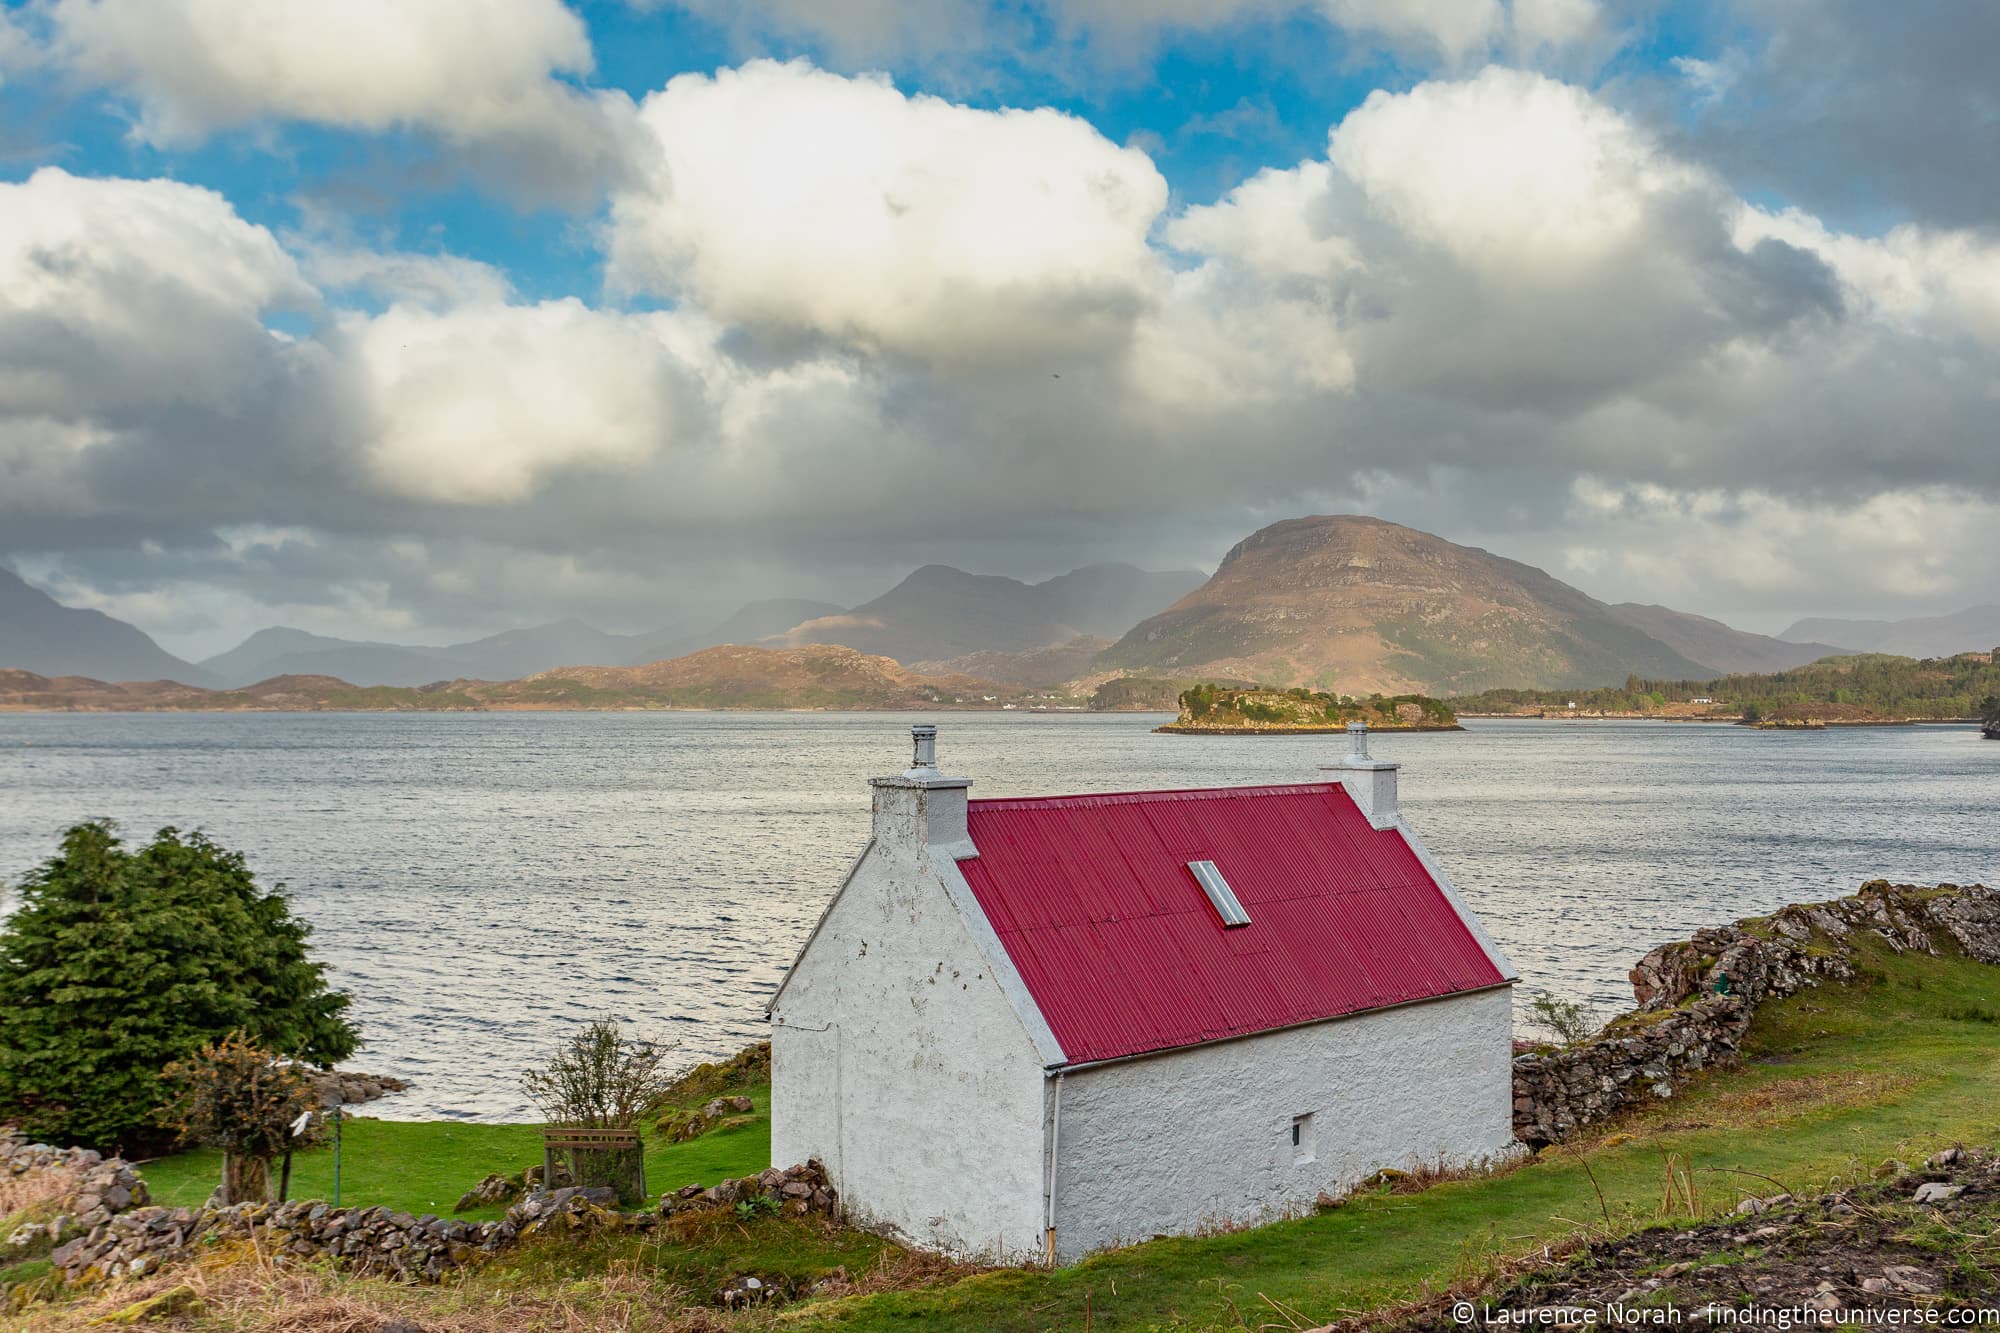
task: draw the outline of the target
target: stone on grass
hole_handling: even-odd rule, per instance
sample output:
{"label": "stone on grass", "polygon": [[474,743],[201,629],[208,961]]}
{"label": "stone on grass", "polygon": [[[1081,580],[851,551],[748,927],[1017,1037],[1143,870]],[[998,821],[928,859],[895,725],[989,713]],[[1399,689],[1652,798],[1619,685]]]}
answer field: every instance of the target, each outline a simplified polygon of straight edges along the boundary
{"label": "stone on grass", "polygon": [[105,1316],[94,1322],[111,1325],[133,1325],[159,1318],[198,1315],[204,1310],[203,1303],[197,1292],[190,1286],[183,1285],[174,1287]]}
{"label": "stone on grass", "polygon": [[486,1176],[462,1196],[454,1206],[453,1213],[460,1213],[479,1207],[513,1202],[525,1189],[522,1175],[504,1176],[496,1173]]}

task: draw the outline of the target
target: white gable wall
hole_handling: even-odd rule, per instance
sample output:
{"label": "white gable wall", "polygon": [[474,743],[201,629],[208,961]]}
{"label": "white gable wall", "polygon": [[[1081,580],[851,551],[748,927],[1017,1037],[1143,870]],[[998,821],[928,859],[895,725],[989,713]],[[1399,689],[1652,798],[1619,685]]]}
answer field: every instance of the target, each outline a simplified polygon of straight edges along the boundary
{"label": "white gable wall", "polygon": [[946,798],[944,793],[905,788],[878,790],[878,833],[790,974],[773,1006],[773,1161],[784,1165],[818,1157],[831,1173],[851,1220],[928,1247],[995,1260],[1039,1256],[1043,1247],[1045,1182],[1043,1062],[988,960],[950,899],[950,887],[965,887],[947,851],[929,845],[921,818],[902,825],[880,818],[881,803]]}
{"label": "white gable wall", "polygon": [[[1254,1223],[1308,1210],[1321,1190],[1338,1192],[1384,1167],[1407,1168],[1421,1160],[1468,1164],[1512,1150],[1511,992],[1500,988],[1081,1070],[1065,1076],[1060,1094],[1055,1203],[1057,1257],[1066,1262],[1103,1247],[1223,1224]],[[1289,1134],[1294,1116],[1311,1113],[1312,1161],[1297,1163]]]}

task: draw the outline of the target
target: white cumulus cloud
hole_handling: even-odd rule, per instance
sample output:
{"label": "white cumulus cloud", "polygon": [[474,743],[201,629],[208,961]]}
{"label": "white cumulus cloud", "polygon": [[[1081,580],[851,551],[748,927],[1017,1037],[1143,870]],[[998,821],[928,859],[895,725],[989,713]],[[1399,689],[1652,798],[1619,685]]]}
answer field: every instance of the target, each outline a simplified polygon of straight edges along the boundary
{"label": "white cumulus cloud", "polygon": [[979,111],[929,96],[906,96],[881,77],[845,78],[803,64],[757,61],[713,76],[682,75],[645,100],[640,117],[658,153],[646,182],[614,194],[609,229],[610,276],[625,288],[688,300],[725,321],[765,330],[815,333],[877,351],[934,360],[1074,354],[1119,338],[1154,295],[1161,270],[1146,233],[1167,202],[1166,182],[1143,152],[1114,145],[1083,120],[1052,110]]}
{"label": "white cumulus cloud", "polygon": [[90,179],[45,167],[24,181],[0,186],[0,413],[65,417],[91,412],[157,409],[185,403],[224,408],[234,401],[244,378],[279,349],[262,320],[268,310],[314,308],[319,297],[269,231],[243,221],[224,197],[212,191],[167,180]]}
{"label": "white cumulus cloud", "polygon": [[558,0],[339,0],[338,4],[281,0],[54,0],[48,11],[54,54],[78,78],[122,92],[138,107],[134,135],[153,145],[175,148],[196,144],[218,131],[270,121],[301,121],[371,133],[406,127],[431,133],[523,191],[577,202],[588,198],[616,163],[623,96],[583,92],[558,76],[588,74],[594,59],[584,22]]}
{"label": "white cumulus cloud", "polygon": [[447,504],[498,504],[522,500],[551,472],[642,463],[671,443],[693,394],[688,376],[656,328],[673,317],[599,312],[570,298],[523,306],[477,303],[440,311],[398,305],[378,316],[348,316],[341,330],[370,417],[363,450],[376,479],[394,493]]}
{"label": "white cumulus cloud", "polygon": [[1564,271],[1591,265],[1639,241],[1662,202],[1705,187],[1700,173],[1664,154],[1625,119],[1581,89],[1531,73],[1494,67],[1467,81],[1426,83],[1404,94],[1373,93],[1331,134],[1331,159],[1366,195],[1376,212],[1414,240],[1437,245],[1462,263],[1491,273]]}
{"label": "white cumulus cloud", "polygon": [[1566,414],[1649,386],[1743,338],[1761,339],[1821,310],[1835,299],[1823,265],[1796,246],[1739,246],[1732,231],[1740,203],[1718,180],[1666,152],[1652,137],[1582,90],[1534,73],[1491,67],[1468,80],[1427,82],[1403,93],[1376,92],[1330,132],[1328,159],[1254,177],[1213,205],[1190,208],[1167,227],[1167,239],[1231,278],[1242,299],[1294,303],[1311,295],[1340,334],[1360,388],[1414,392],[1486,407]]}

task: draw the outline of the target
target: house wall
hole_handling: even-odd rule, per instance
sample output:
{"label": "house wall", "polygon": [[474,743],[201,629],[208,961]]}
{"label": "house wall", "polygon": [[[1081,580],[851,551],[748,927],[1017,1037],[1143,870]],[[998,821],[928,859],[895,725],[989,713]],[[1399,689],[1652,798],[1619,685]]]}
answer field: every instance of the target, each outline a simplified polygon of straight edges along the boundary
{"label": "house wall", "polygon": [[[950,899],[949,879],[964,887],[951,861],[917,837],[905,838],[878,818],[878,834],[799,960],[774,1005],[773,1162],[782,1166],[816,1157],[826,1165],[851,1219],[917,1245],[993,1260],[1039,1256],[1044,1243],[1044,1133],[1042,1059],[996,974]],[[921,800],[906,792],[884,793],[878,799]]]}
{"label": "house wall", "polygon": [[[1065,1262],[1107,1246],[1219,1224],[1263,1221],[1309,1208],[1320,1191],[1338,1192],[1382,1168],[1438,1160],[1464,1165],[1512,1149],[1511,992],[1501,988],[1078,1071],[1063,1078],[1058,1136],[1055,1209],[1057,1254]],[[1312,1161],[1297,1164],[1289,1135],[1294,1116],[1311,1113]]]}

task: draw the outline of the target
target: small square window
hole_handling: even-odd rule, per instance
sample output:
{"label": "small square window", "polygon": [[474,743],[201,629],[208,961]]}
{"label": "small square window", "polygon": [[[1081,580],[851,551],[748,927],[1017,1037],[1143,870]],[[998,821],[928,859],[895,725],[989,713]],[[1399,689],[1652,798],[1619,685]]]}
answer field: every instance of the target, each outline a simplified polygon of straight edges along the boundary
{"label": "small square window", "polygon": [[1295,1165],[1310,1163],[1315,1159],[1314,1147],[1313,1116],[1310,1112],[1293,1117],[1291,1125],[1291,1144],[1293,1151],[1293,1160]]}

